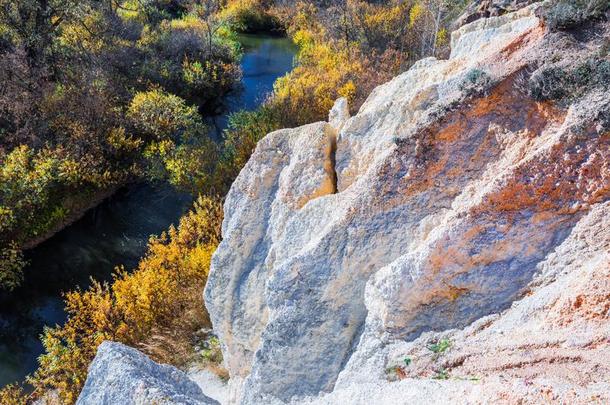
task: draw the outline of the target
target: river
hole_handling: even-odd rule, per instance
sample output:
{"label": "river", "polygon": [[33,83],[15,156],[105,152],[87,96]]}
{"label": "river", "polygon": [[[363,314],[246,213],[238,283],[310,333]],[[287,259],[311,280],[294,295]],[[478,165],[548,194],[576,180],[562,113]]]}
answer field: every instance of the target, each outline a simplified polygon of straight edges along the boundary
{"label": "river", "polygon": [[[167,185],[139,184],[120,190],[97,207],[87,212],[84,217],[25,254],[29,263],[24,272],[25,280],[21,287],[12,293],[0,297],[0,387],[12,382],[20,381],[37,368],[37,357],[44,351],[39,339],[45,325],[53,326],[66,320],[61,293],[78,287],[87,288],[91,276],[99,280],[108,280],[115,266],[121,264],[128,268],[133,268],[144,253],[150,235],[159,234],[177,221],[191,207],[193,196],[179,192]],[[217,127],[222,128],[226,125],[226,116],[232,111],[255,108],[271,90],[275,79],[291,70],[295,49],[289,39],[256,35],[242,35],[240,39],[244,52],[241,64],[243,74],[241,90],[227,97],[225,113],[213,119]]]}

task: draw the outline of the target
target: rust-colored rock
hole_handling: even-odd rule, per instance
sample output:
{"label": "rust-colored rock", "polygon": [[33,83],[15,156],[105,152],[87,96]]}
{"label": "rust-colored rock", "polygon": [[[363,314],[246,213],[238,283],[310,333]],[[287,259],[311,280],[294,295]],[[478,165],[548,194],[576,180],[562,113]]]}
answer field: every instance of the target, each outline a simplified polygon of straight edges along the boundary
{"label": "rust-colored rock", "polygon": [[[399,77],[375,89],[356,115],[348,118],[347,107],[339,101],[329,121],[274,133],[263,139],[233,185],[226,200],[222,242],[215,254],[205,297],[214,327],[224,345],[224,357],[231,376],[231,401],[237,403],[356,403],[585,402],[595,399],[610,401],[610,329],[607,322],[610,225],[610,102],[603,44],[610,31],[608,23],[601,21],[573,32],[550,32],[537,17],[535,4],[508,14],[474,21],[453,33],[450,60],[423,59]],[[436,352],[427,348],[436,341]]]}

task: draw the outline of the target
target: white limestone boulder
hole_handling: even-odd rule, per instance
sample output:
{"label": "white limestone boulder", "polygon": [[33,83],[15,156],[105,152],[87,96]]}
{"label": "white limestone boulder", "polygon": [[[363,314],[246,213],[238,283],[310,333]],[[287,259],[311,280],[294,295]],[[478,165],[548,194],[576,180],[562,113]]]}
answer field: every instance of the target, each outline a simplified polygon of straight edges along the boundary
{"label": "white limestone boulder", "polygon": [[152,404],[165,405],[219,405],[218,402],[204,395],[198,385],[187,377],[185,373],[169,365],[161,365],[154,362],[137,350],[119,343],[106,341],[99,346],[96,356],[89,368],[87,380],[77,401],[77,405],[148,405]]}

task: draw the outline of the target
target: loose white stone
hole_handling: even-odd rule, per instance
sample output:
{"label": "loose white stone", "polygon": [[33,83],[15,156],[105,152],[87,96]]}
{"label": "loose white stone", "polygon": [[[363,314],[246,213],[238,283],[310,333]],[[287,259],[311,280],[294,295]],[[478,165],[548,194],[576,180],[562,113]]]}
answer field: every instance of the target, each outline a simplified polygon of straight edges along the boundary
{"label": "loose white stone", "polygon": [[115,342],[103,342],[99,347],[95,358],[89,368],[87,381],[77,401],[77,405],[147,405],[154,404],[207,405],[219,405],[218,402],[204,395],[199,387],[181,371],[169,365],[161,365],[154,362],[137,350]]}

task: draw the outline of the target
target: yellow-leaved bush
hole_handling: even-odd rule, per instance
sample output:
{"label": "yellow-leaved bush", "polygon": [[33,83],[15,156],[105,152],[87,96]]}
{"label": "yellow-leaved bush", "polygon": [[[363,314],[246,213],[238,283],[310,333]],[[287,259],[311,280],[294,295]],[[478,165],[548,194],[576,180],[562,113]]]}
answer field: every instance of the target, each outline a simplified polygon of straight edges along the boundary
{"label": "yellow-leaved bush", "polygon": [[220,18],[231,26],[235,30],[241,32],[253,33],[258,32],[268,32],[280,29],[280,24],[277,18],[269,12],[269,5],[271,2],[267,0],[228,0],[219,15]]}
{"label": "yellow-leaved bush", "polygon": [[[182,366],[193,355],[191,339],[194,332],[210,325],[201,294],[208,275],[211,257],[220,239],[220,228],[222,220],[222,204],[218,197],[199,197],[192,210],[180,220],[178,227],[172,227],[160,236],[151,238],[147,254],[132,273],[117,267],[112,283],[94,281],[88,289],[69,292],[65,296],[68,319],[64,325],[45,329],[43,337],[45,352],[39,359],[40,367],[27,381],[35,387],[33,398],[42,395],[50,390],[56,390],[63,403],[74,403],[86,379],[88,366],[95,355],[98,346],[105,340],[119,341],[139,348],[156,360]],[[13,386],[1,395],[20,397],[14,393],[19,390]]]}
{"label": "yellow-leaved bush", "polygon": [[289,74],[277,80],[274,86],[274,102],[280,104],[289,111],[294,123],[299,124],[324,119],[338,97],[346,97],[352,105],[356,95],[356,87],[355,82],[361,70],[360,60],[352,54],[358,50],[337,46],[332,43],[320,41],[312,32],[303,29],[294,33],[293,38],[299,49],[296,66]]}

